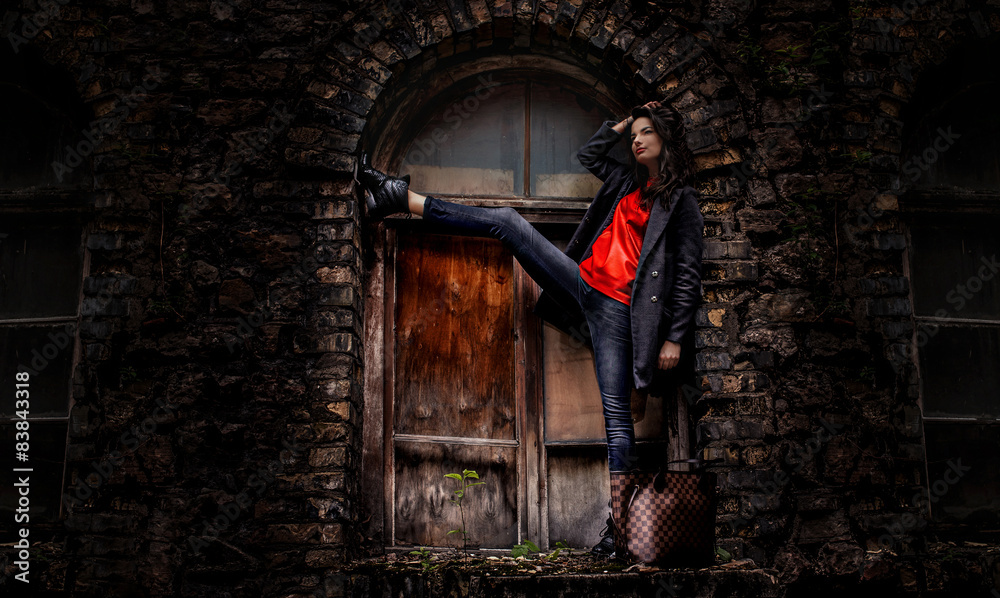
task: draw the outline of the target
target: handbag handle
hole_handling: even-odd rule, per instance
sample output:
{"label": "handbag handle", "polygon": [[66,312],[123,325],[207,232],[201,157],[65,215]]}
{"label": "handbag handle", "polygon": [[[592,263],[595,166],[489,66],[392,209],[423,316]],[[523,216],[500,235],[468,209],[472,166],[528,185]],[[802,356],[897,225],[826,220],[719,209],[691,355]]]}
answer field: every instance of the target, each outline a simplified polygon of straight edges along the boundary
{"label": "handbag handle", "polygon": [[[624,527],[630,513],[633,502],[639,490],[639,485],[636,484],[630,499],[628,505],[622,514],[622,522]],[[615,533],[621,538],[621,546],[627,546],[627,541],[624,535],[624,531],[618,528],[617,522],[615,522],[613,515],[611,518]]]}
{"label": "handbag handle", "polygon": [[[620,529],[613,515],[610,519],[615,536],[621,546],[627,546],[627,540],[625,537],[623,529]],[[637,483],[635,486],[627,507],[622,515],[623,525],[627,519],[630,512],[633,501],[639,489],[639,485]]]}

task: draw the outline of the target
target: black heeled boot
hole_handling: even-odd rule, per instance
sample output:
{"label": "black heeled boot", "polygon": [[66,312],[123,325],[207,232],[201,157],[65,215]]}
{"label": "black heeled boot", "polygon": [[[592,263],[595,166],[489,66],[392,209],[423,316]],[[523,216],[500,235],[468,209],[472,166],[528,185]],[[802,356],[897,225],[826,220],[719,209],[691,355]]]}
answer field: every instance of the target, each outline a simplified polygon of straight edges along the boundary
{"label": "black heeled boot", "polygon": [[614,524],[610,513],[605,525],[600,533],[601,539],[591,550],[592,556],[609,557],[613,558],[615,555]]}
{"label": "black heeled boot", "polygon": [[396,213],[405,213],[410,216],[407,194],[410,176],[406,175],[400,178],[389,176],[370,166],[367,161],[367,155],[363,153],[356,164],[354,176],[355,181],[366,191],[365,196],[366,211],[369,218],[376,219],[381,219],[388,215]]}

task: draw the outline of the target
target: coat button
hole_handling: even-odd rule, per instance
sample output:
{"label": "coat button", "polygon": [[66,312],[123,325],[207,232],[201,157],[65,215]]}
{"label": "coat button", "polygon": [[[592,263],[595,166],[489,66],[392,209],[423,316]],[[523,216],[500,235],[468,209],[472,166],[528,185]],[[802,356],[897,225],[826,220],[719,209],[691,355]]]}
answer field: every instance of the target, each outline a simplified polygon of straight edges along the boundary
{"label": "coat button", "polygon": [[586,222],[590,222],[591,218],[590,220],[590,217],[587,217],[585,218]]}
{"label": "coat button", "polygon": [[657,303],[657,298],[655,295],[651,297],[651,302],[655,303],[656,301]]}
{"label": "coat button", "polygon": [[653,271],[651,275],[653,278],[658,277],[658,271]]}
{"label": "coat button", "polygon": [[578,245],[580,242],[579,240],[575,240],[574,244]]}

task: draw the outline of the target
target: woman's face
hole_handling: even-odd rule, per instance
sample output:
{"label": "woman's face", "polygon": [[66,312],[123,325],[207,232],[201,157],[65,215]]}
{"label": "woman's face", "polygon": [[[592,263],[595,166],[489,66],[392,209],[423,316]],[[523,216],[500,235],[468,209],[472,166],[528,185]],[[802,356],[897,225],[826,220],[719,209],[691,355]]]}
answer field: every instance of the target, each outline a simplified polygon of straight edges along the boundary
{"label": "woman's face", "polygon": [[663,146],[663,141],[653,128],[652,121],[647,117],[639,117],[632,122],[631,143],[631,150],[637,162],[647,167],[651,177],[657,175],[659,170],[658,162]]}

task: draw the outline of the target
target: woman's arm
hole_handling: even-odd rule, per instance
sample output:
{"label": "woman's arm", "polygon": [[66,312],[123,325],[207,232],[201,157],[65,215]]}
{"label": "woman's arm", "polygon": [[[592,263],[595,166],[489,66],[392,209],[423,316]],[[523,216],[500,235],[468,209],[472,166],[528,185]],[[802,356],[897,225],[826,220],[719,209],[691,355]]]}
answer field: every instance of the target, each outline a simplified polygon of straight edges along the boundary
{"label": "woman's arm", "polygon": [[674,279],[667,304],[671,310],[671,321],[665,337],[668,342],[679,343],[693,325],[695,311],[700,303],[702,292],[701,276],[702,272],[703,240],[703,217],[697,202],[697,191],[682,193],[674,209],[676,213],[671,217],[677,219],[676,238],[673,250],[676,256]]}
{"label": "woman's arm", "polygon": [[630,117],[615,124],[611,121],[605,121],[600,128],[577,153],[577,158],[581,164],[602,181],[606,181],[615,169],[624,168],[623,164],[607,155],[615,145],[621,141],[626,124]]}
{"label": "woman's arm", "polygon": [[[631,125],[634,120],[632,116],[629,116],[615,124],[611,121],[605,121],[597,132],[577,153],[577,157],[581,164],[585,167],[602,181],[606,181],[610,175],[615,169],[625,167],[621,163],[607,155],[623,136],[631,137]],[[660,107],[660,102],[655,100],[645,103],[644,108],[653,109]]]}
{"label": "woman's arm", "polygon": [[634,121],[633,117],[629,116],[624,119],[618,123],[613,126],[612,129],[621,135],[623,135],[630,130],[631,125]]}

